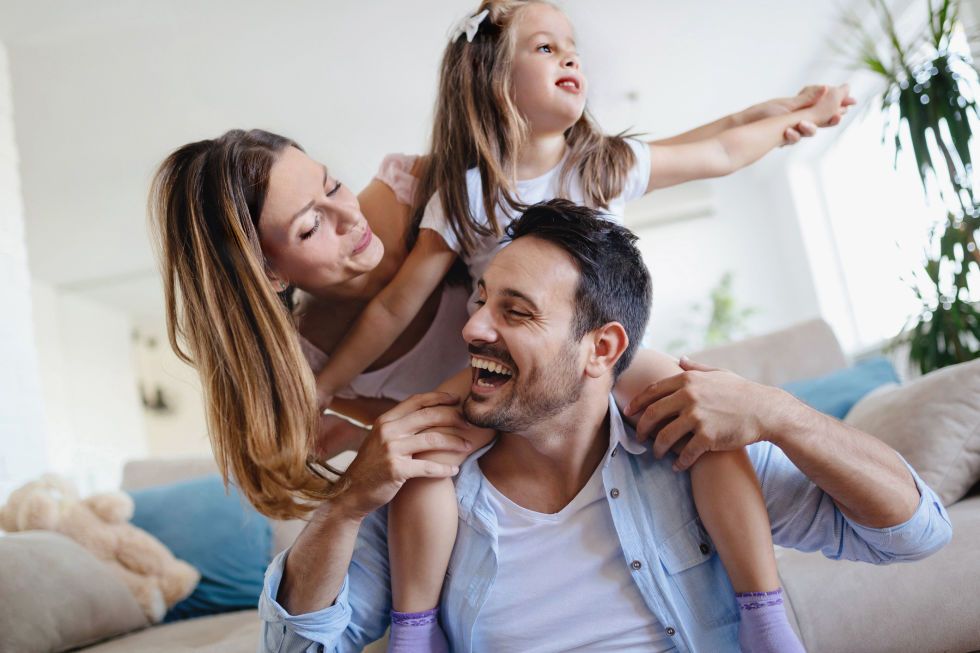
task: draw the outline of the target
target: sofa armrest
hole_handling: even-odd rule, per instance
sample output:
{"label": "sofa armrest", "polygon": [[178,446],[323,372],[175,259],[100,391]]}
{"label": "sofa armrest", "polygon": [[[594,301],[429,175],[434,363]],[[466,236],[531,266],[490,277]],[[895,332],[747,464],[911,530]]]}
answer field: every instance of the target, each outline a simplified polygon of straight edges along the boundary
{"label": "sofa armrest", "polygon": [[819,318],[803,322],[784,329],[737,342],[703,350],[689,355],[692,360],[716,367],[728,369],[750,380],[770,385],[781,385],[791,381],[821,376],[846,367],[849,362],[829,324]]}

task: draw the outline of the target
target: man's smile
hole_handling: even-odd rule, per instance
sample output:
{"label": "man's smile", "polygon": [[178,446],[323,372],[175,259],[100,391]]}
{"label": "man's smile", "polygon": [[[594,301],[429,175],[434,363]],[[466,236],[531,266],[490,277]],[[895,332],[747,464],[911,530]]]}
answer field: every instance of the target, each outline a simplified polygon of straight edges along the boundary
{"label": "man's smile", "polygon": [[471,355],[470,364],[474,371],[473,384],[474,391],[483,392],[493,391],[513,379],[514,371],[502,363],[486,358]]}

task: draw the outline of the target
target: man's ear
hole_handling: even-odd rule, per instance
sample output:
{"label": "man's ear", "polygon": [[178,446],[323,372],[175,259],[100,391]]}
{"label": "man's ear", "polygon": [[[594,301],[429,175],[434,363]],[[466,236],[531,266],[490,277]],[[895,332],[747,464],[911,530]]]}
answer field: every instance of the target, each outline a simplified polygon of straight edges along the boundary
{"label": "man's ear", "polygon": [[629,345],[629,338],[622,325],[618,322],[609,322],[587,335],[590,345],[585,370],[588,375],[595,378],[600,377],[612,370]]}

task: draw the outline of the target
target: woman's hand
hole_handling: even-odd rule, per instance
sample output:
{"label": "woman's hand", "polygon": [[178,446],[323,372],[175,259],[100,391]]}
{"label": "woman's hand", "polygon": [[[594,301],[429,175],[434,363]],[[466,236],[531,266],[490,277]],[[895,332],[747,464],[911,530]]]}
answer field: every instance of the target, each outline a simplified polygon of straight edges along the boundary
{"label": "woman's hand", "polygon": [[334,501],[335,509],[342,509],[349,518],[360,519],[390,501],[407,480],[418,477],[439,478],[450,477],[458,472],[458,467],[414,458],[415,454],[434,451],[469,452],[472,446],[462,438],[442,432],[437,429],[463,429],[467,425],[458,408],[459,399],[456,395],[439,392],[432,392],[411,397],[379,417],[342,478],[347,487]]}

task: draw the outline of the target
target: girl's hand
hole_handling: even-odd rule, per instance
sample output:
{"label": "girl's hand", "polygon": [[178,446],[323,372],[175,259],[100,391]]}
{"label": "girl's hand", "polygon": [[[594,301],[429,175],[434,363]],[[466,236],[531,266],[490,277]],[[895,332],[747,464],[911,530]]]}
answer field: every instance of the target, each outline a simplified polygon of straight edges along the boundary
{"label": "girl's hand", "polygon": [[465,428],[466,423],[457,406],[459,399],[455,394],[432,392],[411,397],[378,418],[340,482],[347,484],[346,489],[333,503],[353,518],[360,519],[390,501],[407,480],[417,477],[439,478],[450,477],[458,472],[458,467],[414,458],[415,454],[434,451],[467,452],[472,448],[465,439],[436,430]]}
{"label": "girl's hand", "polygon": [[847,111],[848,107],[856,103],[855,99],[849,95],[849,84],[845,84],[835,87],[822,87],[824,90],[813,105],[813,109],[817,117],[816,124],[820,127],[827,127],[836,126]]}
{"label": "girl's hand", "polygon": [[[752,122],[770,117],[783,115],[814,106],[818,101],[826,95],[830,87],[823,85],[807,85],[796,96],[785,98],[777,98],[756,105],[744,111],[742,117],[743,123]],[[803,137],[815,136],[818,126],[811,121],[804,120],[793,127],[787,129],[784,135],[783,146],[795,144]],[[855,99],[846,93],[839,106],[840,111],[835,121],[831,124],[824,124],[819,126],[834,126],[846,112],[848,107],[856,103]]]}

